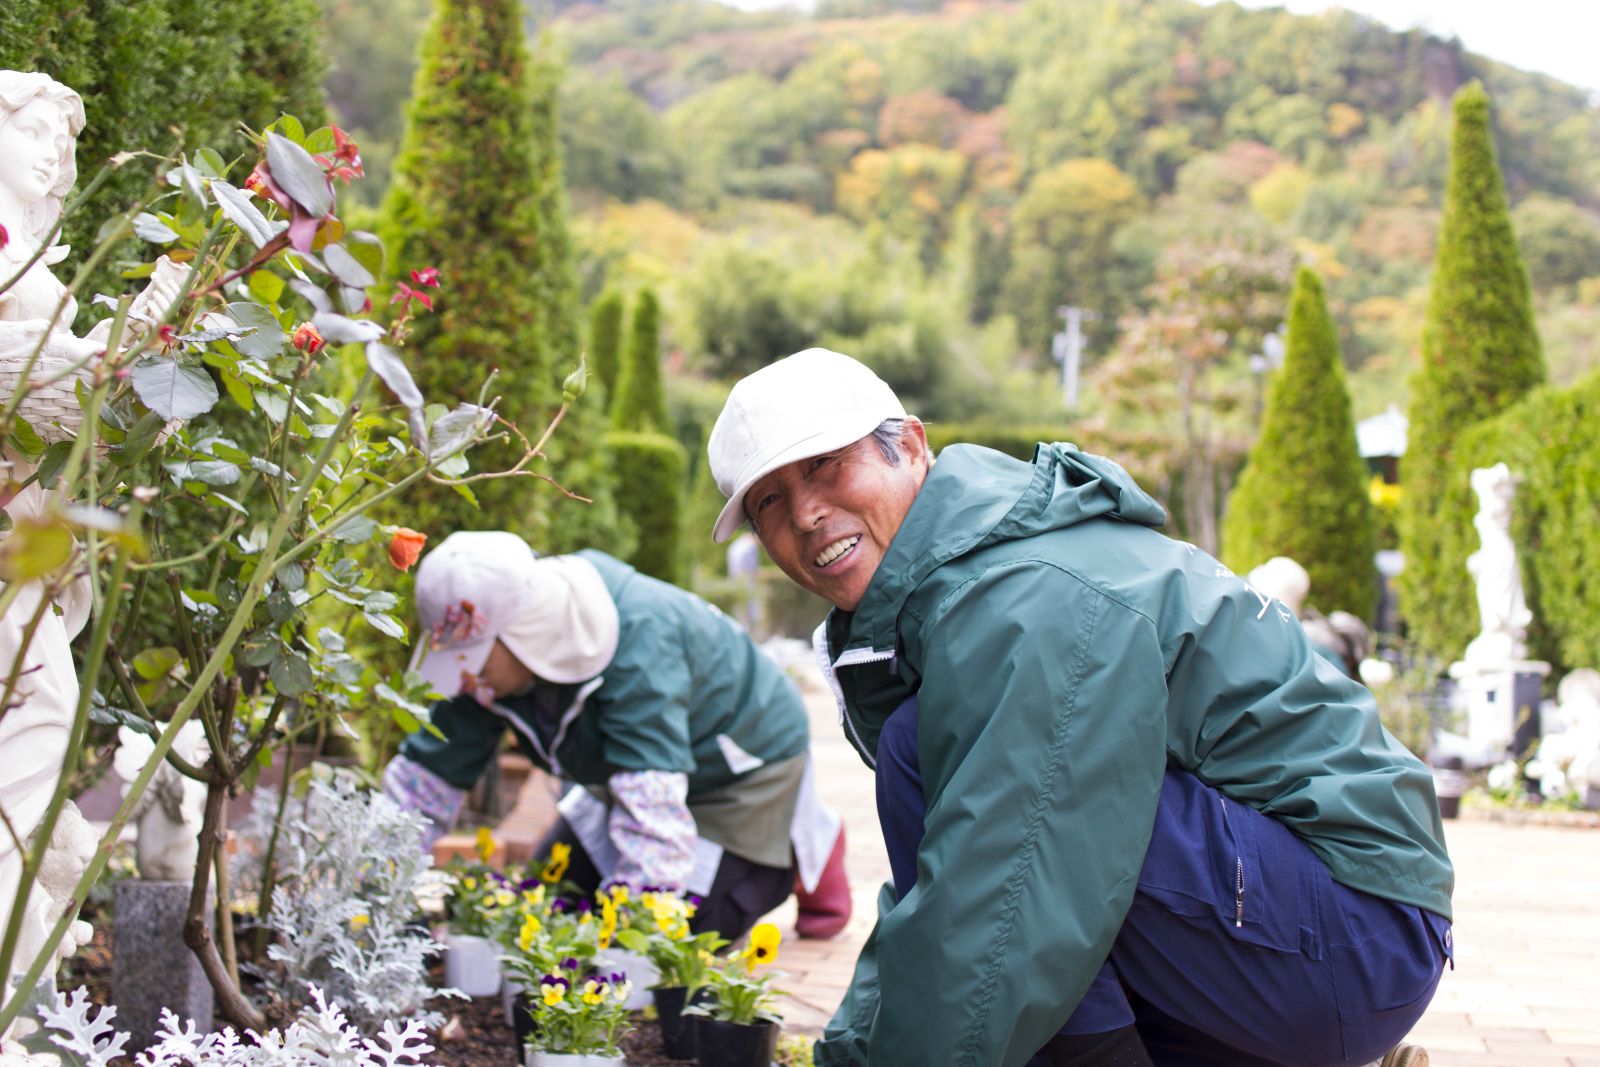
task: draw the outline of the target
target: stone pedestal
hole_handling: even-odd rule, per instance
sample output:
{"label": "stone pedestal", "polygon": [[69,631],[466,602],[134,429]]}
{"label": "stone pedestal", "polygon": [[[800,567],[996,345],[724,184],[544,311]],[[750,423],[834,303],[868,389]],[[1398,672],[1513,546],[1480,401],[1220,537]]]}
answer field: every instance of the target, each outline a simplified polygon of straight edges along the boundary
{"label": "stone pedestal", "polygon": [[213,991],[192,951],[183,942],[183,928],[191,887],[188,882],[130,879],[117,884],[114,903],[112,999],[117,1009],[117,1026],[132,1035],[129,1050],[146,1048],[158,1027],[162,1008],[170,1008],[182,1020],[192,1019],[205,1032],[212,1026]]}
{"label": "stone pedestal", "polygon": [[1550,664],[1542,661],[1513,661],[1486,663],[1467,660],[1453,663],[1448,671],[1457,684],[1457,699],[1467,718],[1466,736],[1476,745],[1488,749],[1502,750],[1519,759],[1526,757],[1541,736],[1539,712],[1541,680],[1551,669]]}

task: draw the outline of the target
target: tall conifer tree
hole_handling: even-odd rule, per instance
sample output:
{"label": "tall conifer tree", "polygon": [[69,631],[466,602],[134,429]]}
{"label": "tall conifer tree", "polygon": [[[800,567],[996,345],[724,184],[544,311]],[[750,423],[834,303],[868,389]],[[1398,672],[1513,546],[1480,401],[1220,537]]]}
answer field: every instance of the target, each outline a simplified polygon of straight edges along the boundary
{"label": "tall conifer tree", "polygon": [[[440,0],[421,44],[420,63],[405,136],[385,203],[383,227],[394,273],[403,281],[409,269],[437,266],[441,279],[433,314],[419,317],[408,347],[419,384],[430,401],[454,402],[491,367],[499,368],[500,412],[534,438],[559,406],[561,380],[579,362],[577,288],[566,224],[556,114],[559,66],[545,57],[530,61],[517,0]],[[552,463],[537,469],[596,502],[592,507],[565,500],[532,478],[512,478],[473,483],[477,509],[449,489],[434,489],[418,500],[419,518],[436,537],[458,528],[505,528],[526,536],[543,552],[604,542],[615,531],[607,471],[599,455],[596,402],[580,400],[546,449]],[[483,469],[505,468],[519,454],[510,443],[485,450],[476,463]]]}
{"label": "tall conifer tree", "polygon": [[1310,603],[1325,612],[1344,610],[1368,618],[1374,605],[1376,529],[1358,449],[1336,329],[1327,309],[1322,283],[1314,270],[1300,267],[1291,297],[1284,363],[1271,381],[1259,435],[1228,503],[1223,542],[1224,559],[1240,573],[1280,554],[1294,559],[1306,568],[1311,580]]}
{"label": "tall conifer tree", "polygon": [[1514,235],[1491,133],[1488,95],[1476,81],[1456,94],[1450,170],[1428,308],[1421,341],[1421,366],[1412,383],[1407,452],[1401,463],[1402,497],[1398,528],[1407,564],[1400,578],[1401,605],[1411,636],[1427,651],[1448,658],[1459,656],[1479,623],[1465,559],[1474,546],[1470,526],[1474,506],[1469,486],[1448,477],[1458,434],[1515,402],[1545,378],[1544,362],[1532,310],[1528,278]]}

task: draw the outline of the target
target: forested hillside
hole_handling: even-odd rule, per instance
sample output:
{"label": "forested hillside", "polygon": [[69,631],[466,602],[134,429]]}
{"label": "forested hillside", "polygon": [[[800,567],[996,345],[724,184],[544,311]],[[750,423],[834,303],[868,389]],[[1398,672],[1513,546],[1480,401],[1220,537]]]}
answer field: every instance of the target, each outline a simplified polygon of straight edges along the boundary
{"label": "forested hillside", "polygon": [[[1215,264],[1220,255],[1247,263],[1273,307],[1219,315],[1207,327],[1228,333],[1206,398],[1216,423],[1248,436],[1253,381],[1245,361],[1282,310],[1293,263],[1312,265],[1326,280],[1359,418],[1405,398],[1433,254],[1448,152],[1449,95],[1475,77],[1489,90],[1495,136],[1532,282],[1552,379],[1561,383],[1600,363],[1600,109],[1576,88],[1496,64],[1420,31],[1399,33],[1349,13],[1309,17],[1173,0],[1036,0],[1032,2],[832,0],[815,13],[741,13],[706,0],[533,1],[528,32],[553,34],[569,56],[561,122],[587,299],[609,284],[658,288],[672,368],[726,377],[809,343],[835,344],[874,363],[930,417],[1066,420],[1048,351],[1058,304],[1076,304],[1098,314],[1089,324],[1083,419],[1106,421],[1151,362],[1125,349],[1160,303],[1162,263]],[[372,159],[395,137],[411,62],[406,36],[427,17],[428,0],[330,0],[331,17],[341,32],[331,82],[334,109],[366,133]],[[1153,417],[1140,430],[1182,444]]]}

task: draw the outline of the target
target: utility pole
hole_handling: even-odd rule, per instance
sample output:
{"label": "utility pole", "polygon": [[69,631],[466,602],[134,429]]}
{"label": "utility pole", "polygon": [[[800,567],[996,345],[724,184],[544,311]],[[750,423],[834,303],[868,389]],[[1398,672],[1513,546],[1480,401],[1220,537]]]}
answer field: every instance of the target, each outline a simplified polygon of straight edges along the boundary
{"label": "utility pole", "polygon": [[1063,305],[1057,308],[1057,314],[1065,320],[1065,330],[1053,334],[1051,352],[1053,360],[1062,365],[1062,378],[1063,400],[1067,410],[1076,410],[1079,398],[1079,378],[1084,340],[1082,328],[1083,321],[1096,319],[1100,316],[1094,311],[1074,306]]}

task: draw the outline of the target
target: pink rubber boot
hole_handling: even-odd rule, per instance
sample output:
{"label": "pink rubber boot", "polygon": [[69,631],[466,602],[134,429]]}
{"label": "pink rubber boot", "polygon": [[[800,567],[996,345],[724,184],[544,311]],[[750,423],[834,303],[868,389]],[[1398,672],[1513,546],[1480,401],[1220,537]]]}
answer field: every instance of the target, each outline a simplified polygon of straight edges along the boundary
{"label": "pink rubber boot", "polygon": [[849,882],[845,867],[845,830],[841,824],[838,836],[814,891],[808,893],[804,888],[797,873],[794,890],[798,905],[796,931],[801,938],[826,940],[836,936],[847,924],[852,912],[852,903]]}

